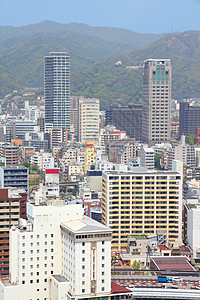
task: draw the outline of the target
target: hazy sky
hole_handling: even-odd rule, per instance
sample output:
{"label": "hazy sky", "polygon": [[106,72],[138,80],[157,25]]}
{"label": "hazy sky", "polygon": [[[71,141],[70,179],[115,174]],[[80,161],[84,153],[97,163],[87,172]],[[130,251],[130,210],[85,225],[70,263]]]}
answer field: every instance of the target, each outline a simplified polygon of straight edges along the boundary
{"label": "hazy sky", "polygon": [[145,32],[160,33],[169,32],[173,29],[175,31],[182,31],[194,29],[200,30],[200,0],[0,0],[0,25],[6,26],[7,25],[18,26],[36,23],[46,20],[50,20],[62,23],[78,22],[96,26],[104,26],[124,28],[139,32]]}

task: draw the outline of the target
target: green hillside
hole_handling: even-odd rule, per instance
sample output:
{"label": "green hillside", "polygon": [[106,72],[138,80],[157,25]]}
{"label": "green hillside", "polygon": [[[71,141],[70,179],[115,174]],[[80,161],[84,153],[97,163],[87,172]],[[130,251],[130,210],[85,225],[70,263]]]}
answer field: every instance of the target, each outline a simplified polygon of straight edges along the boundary
{"label": "green hillside", "polygon": [[[43,58],[50,51],[64,51],[68,50],[71,57],[71,93],[76,94],[83,95],[87,97],[99,97],[101,101],[101,106],[103,110],[110,105],[119,103],[124,104],[130,102],[137,101],[141,98],[142,90],[142,68],[135,70],[126,69],[127,66],[133,66],[142,65],[144,60],[150,58],[170,58],[172,63],[173,75],[172,98],[179,99],[200,96],[200,31],[191,31],[166,35],[143,49],[134,49],[128,45],[130,42],[127,36],[127,42],[117,35],[118,29],[115,34],[108,34],[101,38],[102,32],[89,26],[80,24],[67,24],[68,30],[59,30],[63,25],[51,22],[44,22],[40,24],[32,25],[23,28],[24,32],[21,36],[17,36],[0,42],[0,97],[14,89],[25,86],[30,87],[41,87],[43,84]],[[119,61],[123,62],[120,66],[115,64]],[[113,28],[107,30],[112,32]],[[29,31],[32,35],[27,35]],[[37,31],[40,26],[40,32]]]}

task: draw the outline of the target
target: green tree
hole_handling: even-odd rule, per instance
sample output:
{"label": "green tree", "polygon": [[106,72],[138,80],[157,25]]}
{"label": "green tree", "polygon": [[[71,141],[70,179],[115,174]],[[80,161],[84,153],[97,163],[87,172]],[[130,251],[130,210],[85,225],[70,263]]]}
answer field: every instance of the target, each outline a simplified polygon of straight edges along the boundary
{"label": "green tree", "polygon": [[24,162],[23,165],[28,168],[30,167],[30,164],[28,162]]}
{"label": "green tree", "polygon": [[132,266],[133,269],[135,270],[139,270],[140,268],[140,263],[136,260],[134,260]]}
{"label": "green tree", "polygon": [[156,154],[154,157],[154,164],[155,168],[160,170],[161,168],[160,162],[161,158],[161,155],[160,154]]}
{"label": "green tree", "polygon": [[185,137],[186,144],[187,143],[191,145],[194,145],[195,143],[194,138],[195,140],[195,135],[192,134]]}

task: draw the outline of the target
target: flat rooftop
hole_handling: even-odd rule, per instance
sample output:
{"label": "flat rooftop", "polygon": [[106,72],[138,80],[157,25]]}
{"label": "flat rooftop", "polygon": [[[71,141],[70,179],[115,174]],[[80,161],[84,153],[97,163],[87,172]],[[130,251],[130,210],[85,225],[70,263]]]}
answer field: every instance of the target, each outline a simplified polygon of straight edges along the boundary
{"label": "flat rooftop", "polygon": [[128,171],[121,170],[117,171],[103,171],[103,173],[110,175],[122,175],[122,176],[126,175],[130,176],[131,175],[143,174],[160,175],[164,176],[167,175],[181,175],[177,172],[173,171],[168,171],[150,170],[149,169],[142,167],[135,167],[134,170]]}
{"label": "flat rooftop", "polygon": [[57,280],[59,282],[69,282],[69,280],[63,276],[59,275],[52,275],[53,279],[54,277],[56,281]]}
{"label": "flat rooftop", "polygon": [[75,220],[62,223],[61,226],[61,227],[64,231],[65,229],[73,232],[74,233],[93,233],[104,232],[111,233],[112,231],[111,229],[104,225],[86,216],[83,216],[82,220]]}

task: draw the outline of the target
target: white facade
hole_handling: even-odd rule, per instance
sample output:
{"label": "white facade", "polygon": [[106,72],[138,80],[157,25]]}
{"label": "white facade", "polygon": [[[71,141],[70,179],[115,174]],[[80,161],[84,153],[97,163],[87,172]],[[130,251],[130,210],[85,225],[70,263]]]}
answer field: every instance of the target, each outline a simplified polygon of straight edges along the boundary
{"label": "white facade", "polygon": [[[81,205],[60,205],[36,206],[28,203],[27,208],[28,222],[26,227],[13,227],[10,231],[10,278],[0,280],[0,300],[42,300],[46,299],[51,300],[66,300],[70,297],[75,297],[79,298],[86,293],[89,297],[110,292],[110,270],[111,230],[95,221],[83,216],[83,209]],[[93,253],[93,242],[96,250],[94,253],[96,261],[95,268],[96,271],[94,279],[90,277],[93,259],[92,261],[93,256],[88,255],[89,252]],[[88,288],[90,284],[95,285],[96,289],[95,294]],[[85,269],[85,285],[82,275]],[[83,294],[83,286],[87,286]],[[96,277],[101,271],[101,276]],[[96,283],[92,281],[96,279]],[[103,283],[104,276],[106,277]]]}
{"label": "white facade", "polygon": [[111,277],[110,272],[107,272],[107,268],[110,264],[111,258],[111,230],[100,223],[98,224],[88,217],[84,216],[82,220],[78,220],[62,223],[61,227],[63,243],[63,255],[64,259],[63,264],[63,275],[71,281],[71,293],[75,296],[81,295],[85,297],[91,295],[106,294],[110,292],[111,286]]}
{"label": "white facade", "polygon": [[143,167],[148,168],[146,169],[153,170],[154,168],[154,150],[151,148],[143,148],[141,152],[141,162],[140,166]]}
{"label": "white facade", "polygon": [[189,210],[189,228],[188,237],[190,248],[192,249],[193,253],[193,257],[194,259],[199,258],[200,260],[200,207],[199,207]]}
{"label": "white facade", "polygon": [[31,164],[35,164],[38,165],[38,166],[41,170],[45,171],[45,169],[52,168],[54,168],[54,159],[51,153],[43,152],[45,153],[35,153],[32,157],[31,155],[30,162]]}

